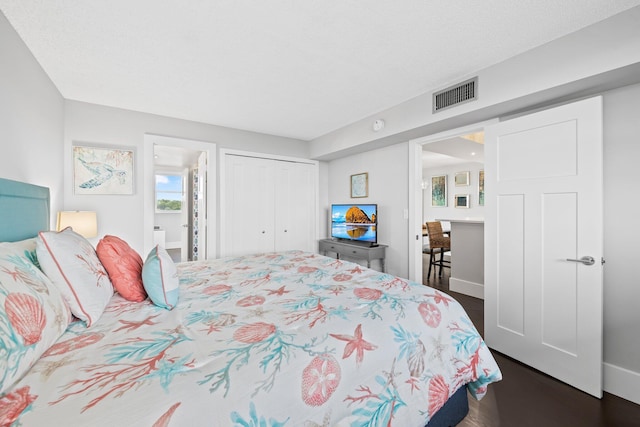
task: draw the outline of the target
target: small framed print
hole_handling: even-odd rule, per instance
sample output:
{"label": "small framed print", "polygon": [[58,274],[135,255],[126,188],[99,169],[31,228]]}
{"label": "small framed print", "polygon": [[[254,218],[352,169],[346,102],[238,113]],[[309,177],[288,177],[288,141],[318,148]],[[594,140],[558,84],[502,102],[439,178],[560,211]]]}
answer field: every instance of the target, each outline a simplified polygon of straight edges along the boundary
{"label": "small framed print", "polygon": [[455,201],[455,207],[458,208],[469,208],[469,194],[456,194],[454,199]]}
{"label": "small framed print", "polygon": [[447,207],[447,175],[441,175],[437,176],[431,176],[431,207]]}
{"label": "small framed print", "polygon": [[351,198],[357,198],[368,197],[368,173],[362,173],[358,174],[351,175]]}
{"label": "small framed print", "polygon": [[456,172],[455,175],[455,185],[456,187],[463,186],[468,186],[470,181],[470,173],[469,171],[466,171],[462,172]]}

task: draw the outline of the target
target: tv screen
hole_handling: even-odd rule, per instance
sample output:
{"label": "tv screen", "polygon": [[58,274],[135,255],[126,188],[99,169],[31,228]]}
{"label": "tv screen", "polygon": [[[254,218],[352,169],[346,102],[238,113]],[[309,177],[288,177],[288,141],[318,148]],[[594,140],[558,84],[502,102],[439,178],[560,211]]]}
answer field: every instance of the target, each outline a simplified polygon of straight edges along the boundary
{"label": "tv screen", "polygon": [[373,244],[377,243],[377,204],[333,204],[331,208],[331,237],[334,238],[368,243]]}

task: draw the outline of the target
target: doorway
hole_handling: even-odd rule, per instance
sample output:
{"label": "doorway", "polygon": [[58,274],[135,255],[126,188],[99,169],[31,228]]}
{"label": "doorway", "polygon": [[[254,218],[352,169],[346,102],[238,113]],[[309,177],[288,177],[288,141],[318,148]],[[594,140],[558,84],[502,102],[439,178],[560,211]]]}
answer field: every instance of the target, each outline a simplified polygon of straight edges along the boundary
{"label": "doorway", "polygon": [[217,248],[215,236],[216,224],[216,177],[215,173],[216,157],[216,145],[212,143],[149,134],[145,134],[145,160],[144,217],[146,226],[144,234],[145,248],[147,252],[158,243],[165,248],[176,262],[216,258]]}
{"label": "doorway", "polygon": [[[422,284],[423,272],[423,247],[426,242],[422,232],[422,226],[426,219],[468,219],[472,216],[477,217],[482,215],[484,207],[478,207],[478,194],[479,172],[484,169],[479,165],[482,160],[482,145],[478,142],[486,126],[497,123],[497,119],[467,126],[416,139],[411,141],[409,153],[412,158],[409,164],[409,198],[410,213],[409,224],[410,235],[409,278]],[[446,175],[447,187],[445,206],[431,207],[431,176],[422,176],[425,165],[432,169],[435,175]],[[461,172],[469,172],[469,185],[455,188],[455,164],[465,165],[465,168],[459,168]],[[468,199],[474,208],[456,208],[454,200],[457,193],[468,195]]]}
{"label": "doorway", "polygon": [[[478,131],[431,142],[424,144],[422,154],[422,222],[423,240],[422,259],[423,279],[421,283],[426,284],[432,271],[436,269],[434,259],[438,259],[438,254],[430,255],[430,238],[424,225],[428,222],[439,222],[444,233],[450,244],[442,254],[445,265],[451,273],[445,284],[453,291],[483,299],[484,268],[482,224],[484,220],[484,131]],[[453,223],[458,230],[457,236],[452,236],[451,231]],[[440,268],[438,275],[443,274]],[[453,250],[454,242],[457,247]]]}

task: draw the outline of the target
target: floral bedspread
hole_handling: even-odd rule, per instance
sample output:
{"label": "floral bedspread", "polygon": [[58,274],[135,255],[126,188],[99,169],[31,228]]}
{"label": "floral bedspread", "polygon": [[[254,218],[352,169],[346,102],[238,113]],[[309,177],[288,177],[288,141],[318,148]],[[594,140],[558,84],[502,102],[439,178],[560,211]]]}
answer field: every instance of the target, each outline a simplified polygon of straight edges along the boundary
{"label": "floral bedspread", "polygon": [[22,411],[13,425],[34,426],[51,425],[52,420],[68,426],[113,426],[124,425],[159,426],[401,426],[423,426],[457,389],[466,383],[477,398],[484,396],[487,385],[502,378],[491,354],[460,305],[448,295],[430,288],[348,262],[303,252],[294,251],[178,264],[180,279],[179,305],[170,312],[149,303],[128,302],[116,294],[99,321],[88,330],[82,322],[75,322],[26,375],[1,400],[17,403]]}

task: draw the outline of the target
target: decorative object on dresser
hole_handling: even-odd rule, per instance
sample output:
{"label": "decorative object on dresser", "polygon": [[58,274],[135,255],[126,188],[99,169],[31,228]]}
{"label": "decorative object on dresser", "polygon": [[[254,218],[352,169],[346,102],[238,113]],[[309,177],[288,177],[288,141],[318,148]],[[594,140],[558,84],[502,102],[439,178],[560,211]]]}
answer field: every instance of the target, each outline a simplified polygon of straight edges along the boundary
{"label": "decorative object on dresser", "polygon": [[368,196],[368,173],[361,173],[357,174],[351,175],[350,179],[351,183],[351,198],[362,198]]}
{"label": "decorative object on dresser", "polygon": [[133,195],[133,176],[134,154],[133,150],[73,145],[73,163],[74,193],[81,195]]}
{"label": "decorative object on dresser", "polygon": [[447,175],[441,175],[437,176],[431,176],[431,207],[447,207]]}

